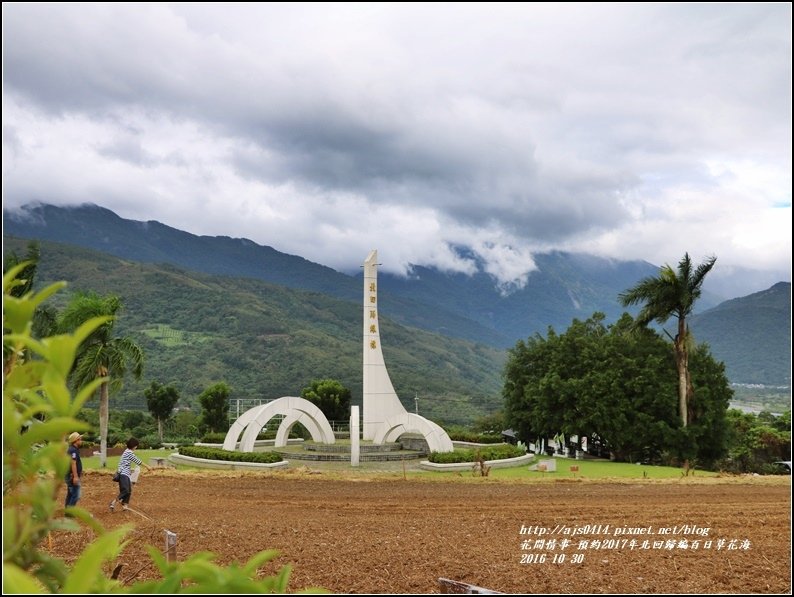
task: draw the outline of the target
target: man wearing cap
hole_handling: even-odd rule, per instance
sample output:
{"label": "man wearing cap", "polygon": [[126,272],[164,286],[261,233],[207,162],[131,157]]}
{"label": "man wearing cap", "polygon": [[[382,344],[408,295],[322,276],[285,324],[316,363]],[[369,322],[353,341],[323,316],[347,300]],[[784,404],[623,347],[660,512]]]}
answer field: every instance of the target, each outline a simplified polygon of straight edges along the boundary
{"label": "man wearing cap", "polygon": [[65,477],[67,488],[65,507],[76,506],[80,497],[81,489],[82,464],[80,454],[80,446],[82,442],[82,435],[76,432],[72,432],[68,438],[69,446],[67,451],[70,461],[70,468]]}

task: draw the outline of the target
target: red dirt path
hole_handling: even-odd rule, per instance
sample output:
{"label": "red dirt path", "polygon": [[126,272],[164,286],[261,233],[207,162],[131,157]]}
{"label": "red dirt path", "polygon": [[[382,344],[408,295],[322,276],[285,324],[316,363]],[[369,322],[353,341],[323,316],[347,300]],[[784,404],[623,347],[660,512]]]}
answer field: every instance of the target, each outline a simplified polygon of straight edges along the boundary
{"label": "red dirt path", "polygon": [[[452,478],[448,481],[406,480],[400,475],[342,478],[338,475],[288,471],[276,473],[190,473],[171,471],[144,473],[133,493],[131,506],[150,517],[151,522],[131,512],[110,513],[106,507],[117,486],[109,481],[109,473],[87,472],[81,504],[108,528],[134,521],[133,541],[117,563],[124,563],[120,578],[125,580],[149,561],[144,545],[164,546],[164,528],[178,534],[178,556],[208,550],[217,554],[219,563],[243,562],[262,549],[278,549],[277,565],[292,564],[290,591],[316,586],[343,593],[442,593],[438,578],[444,577],[507,593],[791,593],[791,486],[787,479],[773,483],[751,479],[726,482],[693,481],[610,483],[580,481],[513,483],[487,478]],[[536,548],[537,534],[520,534],[522,526],[548,528],[547,540],[555,527],[597,526],[576,537],[558,534],[555,549]],[[53,535],[53,552],[67,560],[84,547],[91,531]],[[675,549],[653,549],[652,542],[670,539],[659,528],[687,525],[691,530],[675,537]],[[579,540],[637,539],[634,550],[627,544],[582,550]],[[614,536],[615,527],[651,528],[653,535]],[[698,550],[677,547],[683,538],[702,540]],[[138,572],[138,580],[155,575],[153,565]],[[693,527],[709,529],[707,537],[690,532]],[[558,541],[568,537],[572,544],[562,551]],[[521,560],[539,559],[545,553],[545,562],[521,564]],[[651,541],[650,549],[639,548],[645,538]]]}

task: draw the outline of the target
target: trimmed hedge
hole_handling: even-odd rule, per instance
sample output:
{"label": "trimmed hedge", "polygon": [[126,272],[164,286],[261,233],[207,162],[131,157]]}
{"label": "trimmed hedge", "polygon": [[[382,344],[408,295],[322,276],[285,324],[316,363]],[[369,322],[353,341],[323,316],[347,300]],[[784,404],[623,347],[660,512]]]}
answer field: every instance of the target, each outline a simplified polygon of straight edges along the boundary
{"label": "trimmed hedge", "polygon": [[441,464],[462,463],[470,462],[475,463],[481,458],[485,461],[507,459],[522,456],[526,453],[525,449],[517,446],[509,445],[501,445],[485,448],[456,450],[452,452],[445,453],[433,452],[429,455],[428,460],[433,463]]}
{"label": "trimmed hedge", "polygon": [[[201,443],[224,443],[226,436],[225,432],[207,433],[201,438]],[[256,440],[262,440],[275,439],[277,435],[277,429],[271,430],[261,430],[257,436]],[[295,433],[295,428],[290,433],[289,437],[303,437],[299,434]]]}
{"label": "trimmed hedge", "polygon": [[273,452],[250,452],[228,451],[220,449],[200,446],[181,446],[178,450],[181,455],[204,459],[236,462],[273,463],[280,462],[284,459],[277,453]]}
{"label": "trimmed hedge", "polygon": [[505,440],[498,434],[479,433],[463,430],[456,430],[452,430],[447,432],[452,441],[461,441],[473,443],[477,443],[492,444],[501,443]]}

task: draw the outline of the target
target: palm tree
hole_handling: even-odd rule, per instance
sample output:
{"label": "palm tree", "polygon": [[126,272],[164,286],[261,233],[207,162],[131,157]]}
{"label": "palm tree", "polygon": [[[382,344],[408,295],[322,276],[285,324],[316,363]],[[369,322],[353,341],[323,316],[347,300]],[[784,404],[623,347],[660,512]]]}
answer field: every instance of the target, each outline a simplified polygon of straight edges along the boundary
{"label": "palm tree", "polygon": [[100,326],[83,342],[78,352],[71,375],[71,382],[78,390],[99,377],[107,378],[99,387],[100,463],[102,467],[106,467],[109,405],[109,394],[121,388],[123,378],[129,370],[137,380],[143,373],[144,354],[142,349],[130,339],[125,337],[117,338],[113,337],[113,328],[117,314],[123,305],[118,297],[111,295],[101,297],[94,293],[80,293],[74,296],[59,318],[59,330],[66,332],[74,330],[85,321],[98,316],[110,316],[108,323]]}
{"label": "palm tree", "polygon": [[694,392],[691,381],[688,364],[688,352],[690,341],[690,334],[686,319],[691,313],[695,302],[701,295],[701,287],[705,277],[715,264],[716,256],[709,257],[694,270],[689,256],[686,252],[676,271],[669,265],[662,266],[658,277],[646,277],[632,288],[620,294],[618,298],[624,307],[635,304],[644,303],[635,321],[635,325],[644,327],[654,320],[661,325],[673,316],[677,317],[678,329],[673,341],[678,376],[680,417],[685,428],[690,421],[689,409]]}

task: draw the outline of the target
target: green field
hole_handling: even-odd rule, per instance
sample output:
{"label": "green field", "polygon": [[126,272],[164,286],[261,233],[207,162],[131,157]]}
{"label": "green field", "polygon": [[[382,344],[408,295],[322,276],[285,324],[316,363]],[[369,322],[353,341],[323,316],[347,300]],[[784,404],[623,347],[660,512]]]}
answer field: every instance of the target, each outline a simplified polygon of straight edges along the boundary
{"label": "green field", "polygon": [[155,327],[147,328],[140,330],[146,335],[166,346],[172,347],[186,345],[197,342],[202,342],[210,339],[210,336],[193,332],[189,332],[177,329],[165,324],[156,324]]}
{"label": "green field", "polygon": [[[541,472],[529,470],[530,464],[509,468],[491,468],[487,476],[497,479],[520,480],[538,480],[585,479],[589,480],[608,479],[674,479],[683,477],[683,469],[675,467],[659,466],[612,462],[603,460],[578,460],[563,458],[555,458],[557,472]],[[289,469],[305,467],[333,472],[365,476],[369,474],[383,473],[386,468],[401,475],[402,465],[398,463],[364,463],[356,469],[343,462],[327,463],[292,460]],[[470,477],[475,475],[469,470],[452,472],[416,471],[416,460],[406,465],[406,474],[412,477]],[[149,464],[151,458],[166,458],[175,450],[162,449],[158,450],[137,450],[136,454],[144,463]],[[99,456],[83,457],[83,465],[85,470],[99,470]],[[105,470],[113,472],[117,467],[120,456],[109,456]],[[719,473],[694,469],[689,476],[716,477]],[[178,470],[200,470],[193,467],[178,465]],[[200,469],[211,474],[210,469]],[[571,466],[579,468],[575,471],[571,470]]]}
{"label": "green field", "polygon": [[[602,460],[577,460],[555,457],[557,472],[542,472],[530,471],[528,466],[500,469],[491,469],[489,475],[496,478],[535,479],[543,478],[556,479],[572,479],[576,478],[589,479],[640,479],[644,478],[655,479],[663,479],[680,478],[683,472],[682,468],[611,462]],[[695,476],[717,476],[718,473],[708,471],[694,470]],[[578,467],[578,471],[570,471],[571,466]],[[690,469],[690,476],[694,473]]]}
{"label": "green field", "polygon": [[[170,454],[176,451],[168,449],[159,449],[157,450],[136,450],[135,455],[150,467],[150,458],[167,458]],[[101,470],[99,456],[93,456],[85,457],[82,457],[83,470]],[[114,473],[117,469],[120,456],[108,456],[107,461],[106,470]]]}

